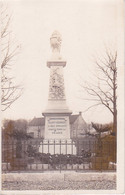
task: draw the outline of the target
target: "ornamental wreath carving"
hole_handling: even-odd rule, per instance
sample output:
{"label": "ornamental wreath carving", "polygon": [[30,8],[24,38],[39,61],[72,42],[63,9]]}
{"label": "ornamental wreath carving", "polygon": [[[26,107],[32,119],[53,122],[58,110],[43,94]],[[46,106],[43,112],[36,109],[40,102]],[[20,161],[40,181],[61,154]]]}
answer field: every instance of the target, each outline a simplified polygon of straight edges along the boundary
{"label": "ornamental wreath carving", "polygon": [[63,75],[58,72],[58,69],[60,68],[57,68],[53,70],[51,75],[50,78],[50,88],[49,93],[50,91],[49,98],[54,99],[63,99],[65,98],[64,87],[64,82]]}

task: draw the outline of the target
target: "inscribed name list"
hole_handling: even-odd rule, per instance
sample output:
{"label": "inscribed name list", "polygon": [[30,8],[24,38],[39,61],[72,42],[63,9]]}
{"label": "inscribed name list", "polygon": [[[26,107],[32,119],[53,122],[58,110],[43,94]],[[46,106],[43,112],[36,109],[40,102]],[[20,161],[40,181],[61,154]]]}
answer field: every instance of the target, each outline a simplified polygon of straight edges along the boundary
{"label": "inscribed name list", "polygon": [[49,131],[53,134],[63,134],[64,132],[65,130],[66,132],[67,123],[66,125],[67,120],[64,118],[60,118],[56,117],[58,118],[53,117],[52,119],[52,117],[48,119],[48,131]]}

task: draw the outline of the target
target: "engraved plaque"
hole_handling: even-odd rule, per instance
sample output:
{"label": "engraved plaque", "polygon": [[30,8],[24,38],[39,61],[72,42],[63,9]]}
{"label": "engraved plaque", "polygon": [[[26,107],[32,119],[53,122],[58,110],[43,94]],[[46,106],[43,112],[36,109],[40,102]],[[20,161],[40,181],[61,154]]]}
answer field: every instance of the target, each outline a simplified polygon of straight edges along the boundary
{"label": "engraved plaque", "polygon": [[46,133],[45,137],[51,139],[49,138],[56,139],[61,139],[70,138],[69,131],[70,133],[69,128],[69,118],[66,116],[62,117],[64,116],[61,117],[55,116],[53,117],[46,117],[46,130],[45,134]]}

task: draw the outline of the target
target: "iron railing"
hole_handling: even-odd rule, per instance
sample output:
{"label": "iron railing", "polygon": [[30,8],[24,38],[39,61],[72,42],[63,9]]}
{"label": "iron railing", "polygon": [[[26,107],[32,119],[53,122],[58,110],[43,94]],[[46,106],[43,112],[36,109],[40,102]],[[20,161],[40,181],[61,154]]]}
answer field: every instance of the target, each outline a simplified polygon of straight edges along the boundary
{"label": "iron railing", "polygon": [[42,172],[47,171],[51,171],[60,170],[58,171],[66,170],[85,171],[94,170],[92,171],[116,170],[116,141],[93,140],[89,141],[74,139],[76,140],[30,140],[26,141],[22,140],[8,140],[2,143],[2,172],[15,171],[40,171]]}

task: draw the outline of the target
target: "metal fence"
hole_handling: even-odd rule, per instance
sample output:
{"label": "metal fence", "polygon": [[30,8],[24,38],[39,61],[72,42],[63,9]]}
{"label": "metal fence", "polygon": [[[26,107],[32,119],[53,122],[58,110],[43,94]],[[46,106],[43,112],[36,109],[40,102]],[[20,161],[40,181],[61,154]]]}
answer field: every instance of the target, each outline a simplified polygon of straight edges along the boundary
{"label": "metal fence", "polygon": [[71,141],[63,140],[30,140],[26,141],[18,140],[9,140],[2,143],[2,172],[15,171],[36,171],[40,172],[49,171],[59,171],[68,170],[81,171],[85,171],[94,170],[92,171],[116,170],[116,143],[113,139],[113,141],[96,140],[92,141],[75,140],[69,140]]}

